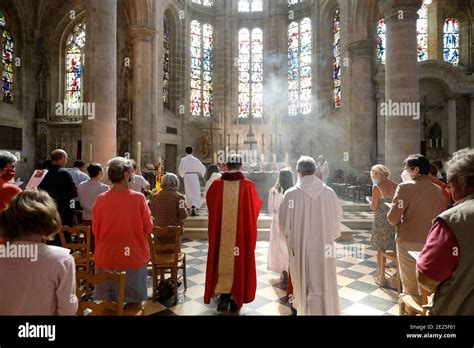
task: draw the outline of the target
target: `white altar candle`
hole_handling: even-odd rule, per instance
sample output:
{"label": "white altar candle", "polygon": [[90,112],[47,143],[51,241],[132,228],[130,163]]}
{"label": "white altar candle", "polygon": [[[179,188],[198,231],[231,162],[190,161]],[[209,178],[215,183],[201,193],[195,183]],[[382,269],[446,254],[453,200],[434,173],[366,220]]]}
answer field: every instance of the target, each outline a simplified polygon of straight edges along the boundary
{"label": "white altar candle", "polygon": [[218,158],[217,153],[216,151],[213,155],[213,163],[216,164],[217,164],[217,156]]}
{"label": "white altar candle", "polygon": [[262,153],[260,157],[260,160],[262,164],[265,163],[265,155]]}
{"label": "white altar candle", "polygon": [[89,161],[92,162],[93,158],[93,146],[91,142],[90,144],[90,148]]}
{"label": "white altar candle", "polygon": [[274,152],[272,158],[273,156],[273,164],[276,164],[277,160],[277,157],[275,153]]}
{"label": "white altar candle", "polygon": [[141,166],[141,142],[138,142],[137,151],[137,156],[136,160],[137,168],[140,172]]}
{"label": "white altar candle", "polygon": [[439,140],[440,139],[436,138],[436,148],[440,147],[439,146]]}
{"label": "white altar candle", "polygon": [[289,154],[287,151],[285,154],[285,161],[286,165],[289,165]]}
{"label": "white altar candle", "polygon": [[442,138],[441,141],[441,147],[444,148],[444,138]]}
{"label": "white altar candle", "polygon": [[433,142],[431,138],[430,140],[430,148],[434,147],[433,146]]}

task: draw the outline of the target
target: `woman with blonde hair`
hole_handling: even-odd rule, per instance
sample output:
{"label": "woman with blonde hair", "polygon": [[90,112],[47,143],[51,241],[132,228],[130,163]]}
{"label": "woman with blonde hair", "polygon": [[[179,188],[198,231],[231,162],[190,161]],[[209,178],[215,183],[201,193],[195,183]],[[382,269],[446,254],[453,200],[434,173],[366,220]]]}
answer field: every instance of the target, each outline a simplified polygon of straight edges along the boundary
{"label": "woman with blonde hair", "polygon": [[[372,167],[370,175],[373,183],[372,193],[372,197],[369,199],[370,207],[374,212],[374,217],[371,240],[371,244],[377,249],[377,260],[379,271],[381,268],[381,263],[383,262],[382,253],[387,250],[396,250],[395,235],[395,227],[388,222],[387,215],[390,207],[385,203],[391,203],[398,185],[396,183],[389,179],[390,173],[389,169],[385,166],[380,164]],[[379,279],[381,276],[375,276],[375,281],[379,286],[384,286],[383,279]],[[396,284],[390,287],[396,288]]]}

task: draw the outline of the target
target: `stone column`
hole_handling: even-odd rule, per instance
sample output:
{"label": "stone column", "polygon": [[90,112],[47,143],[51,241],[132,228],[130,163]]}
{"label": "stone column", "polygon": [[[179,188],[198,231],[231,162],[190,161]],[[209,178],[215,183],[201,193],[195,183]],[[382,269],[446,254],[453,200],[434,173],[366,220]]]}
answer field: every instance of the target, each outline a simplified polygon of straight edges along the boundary
{"label": "stone column", "polygon": [[[421,152],[421,134],[419,116],[414,112],[419,106],[420,99],[419,94],[419,74],[417,56],[417,40],[416,21],[418,17],[417,12],[421,6],[422,0],[386,0],[380,3],[380,11],[385,18],[387,27],[386,93],[386,105],[389,116],[386,117],[385,152],[386,164],[396,178],[403,162],[408,155]],[[407,114],[402,116],[396,113],[396,108],[410,110]]]}
{"label": "stone column", "polygon": [[153,69],[152,58],[152,41],[157,32],[149,27],[139,26],[132,26],[130,30],[132,41],[133,58],[132,63],[133,71],[132,92],[133,104],[132,117],[133,121],[132,132],[132,156],[136,161],[138,143],[141,142],[141,162],[143,166],[155,160],[153,157],[156,151],[156,145],[152,141],[156,137],[154,133],[154,126],[152,118],[152,94],[157,92],[154,87],[154,77],[152,74]]}
{"label": "stone column", "polygon": [[376,163],[385,163],[385,117],[380,115],[380,106],[385,100],[385,96],[382,94],[377,94],[376,98],[377,102],[377,113],[376,111],[377,119],[377,146]]}
{"label": "stone column", "polygon": [[474,148],[474,95],[471,95],[470,102],[470,144],[471,148]]}
{"label": "stone column", "polygon": [[350,98],[351,109],[350,118],[351,149],[350,160],[353,168],[361,171],[368,170],[375,163],[376,149],[376,143],[372,140],[376,139],[377,134],[376,129],[376,113],[374,99],[373,63],[375,46],[372,41],[368,40],[353,42],[347,47],[351,58],[351,76],[350,80],[352,84],[351,88],[352,92]]}
{"label": "stone column", "polygon": [[[90,111],[93,105],[95,109],[95,116],[83,117],[82,132],[82,147],[83,159],[87,162],[92,161],[104,164],[117,154],[116,134],[117,72],[117,36],[116,32],[117,24],[117,0],[86,0],[86,19],[87,25],[86,32],[87,40],[85,56],[86,56],[84,75],[85,89],[85,101]],[[92,145],[92,158],[90,158],[91,147]]]}
{"label": "stone column", "polygon": [[448,147],[450,155],[457,151],[457,125],[456,104],[456,100],[454,96],[450,96],[452,97],[448,100],[448,128],[449,140],[448,138],[449,147]]}

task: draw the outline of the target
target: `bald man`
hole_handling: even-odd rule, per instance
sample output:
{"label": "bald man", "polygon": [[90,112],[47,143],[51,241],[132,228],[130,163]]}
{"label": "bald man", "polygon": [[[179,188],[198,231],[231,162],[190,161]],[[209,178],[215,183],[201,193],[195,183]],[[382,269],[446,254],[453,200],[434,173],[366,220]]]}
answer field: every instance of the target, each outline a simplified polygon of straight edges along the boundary
{"label": "bald man", "polygon": [[[51,152],[51,165],[47,168],[48,172],[38,188],[46,191],[55,201],[58,207],[58,211],[61,217],[63,225],[69,226],[73,225],[74,210],[75,204],[74,199],[78,196],[76,185],[71,174],[66,170],[64,168],[68,160],[68,155],[64,150],[58,149]],[[59,246],[59,238],[56,238],[54,244]]]}

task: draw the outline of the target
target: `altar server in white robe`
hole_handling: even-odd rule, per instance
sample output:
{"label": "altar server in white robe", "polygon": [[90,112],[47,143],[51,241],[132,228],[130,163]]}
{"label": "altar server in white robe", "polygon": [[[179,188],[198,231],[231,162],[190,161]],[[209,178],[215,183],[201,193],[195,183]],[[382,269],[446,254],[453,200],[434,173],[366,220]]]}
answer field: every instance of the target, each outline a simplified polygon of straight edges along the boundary
{"label": "altar server in white robe", "polygon": [[319,159],[319,162],[317,163],[317,167],[320,172],[322,176],[322,180],[326,185],[329,177],[329,167],[328,163],[323,155],[320,155],[318,159]]}
{"label": "altar server in white robe", "polygon": [[332,189],[327,186],[316,176],[316,164],[313,158],[307,157],[301,157],[297,164],[298,175],[299,179],[296,185],[285,193],[279,212],[279,221],[281,232],[287,239],[290,263],[290,273],[293,286],[292,306],[297,310],[298,315],[340,315],[336,270],[336,262],[335,239],[341,236],[341,227],[342,209],[338,198]]}
{"label": "altar server in white robe", "polygon": [[270,190],[268,200],[268,208],[272,218],[269,246],[267,257],[267,270],[280,274],[285,284],[288,280],[289,260],[288,250],[286,240],[280,232],[278,214],[278,210],[283,200],[284,193],[289,189],[294,186],[294,180],[293,175],[290,169],[286,168],[280,171],[277,181],[274,187]]}
{"label": "altar server in white robe", "polygon": [[187,206],[191,208],[192,214],[193,216],[196,215],[196,209],[199,209],[201,206],[201,191],[200,176],[204,176],[206,172],[206,168],[201,162],[201,161],[192,155],[193,151],[192,147],[187,147],[186,150],[187,156],[181,159],[179,167],[179,174],[184,180],[184,186],[186,198],[186,202]]}

